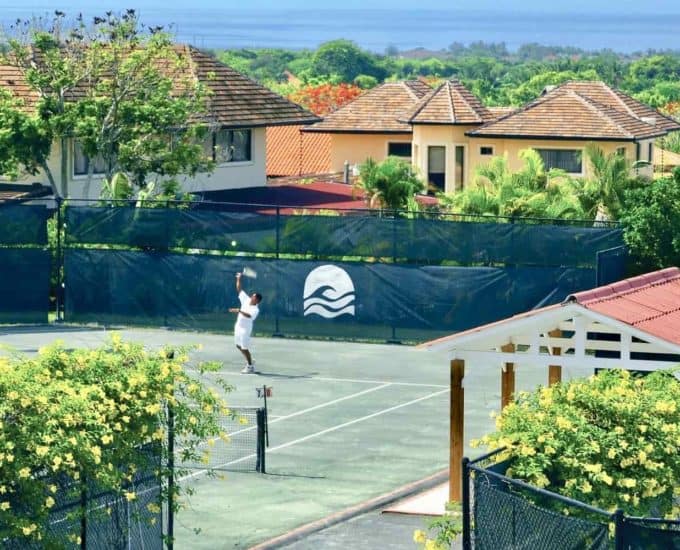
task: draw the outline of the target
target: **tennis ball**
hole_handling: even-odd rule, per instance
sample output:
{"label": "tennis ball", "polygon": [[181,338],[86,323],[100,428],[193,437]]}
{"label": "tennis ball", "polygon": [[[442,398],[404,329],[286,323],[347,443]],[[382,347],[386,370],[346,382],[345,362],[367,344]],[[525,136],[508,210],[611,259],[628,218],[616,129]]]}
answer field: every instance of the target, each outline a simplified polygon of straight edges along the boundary
{"label": "tennis ball", "polygon": [[231,241],[231,246],[234,247],[237,245],[237,242],[234,240]]}

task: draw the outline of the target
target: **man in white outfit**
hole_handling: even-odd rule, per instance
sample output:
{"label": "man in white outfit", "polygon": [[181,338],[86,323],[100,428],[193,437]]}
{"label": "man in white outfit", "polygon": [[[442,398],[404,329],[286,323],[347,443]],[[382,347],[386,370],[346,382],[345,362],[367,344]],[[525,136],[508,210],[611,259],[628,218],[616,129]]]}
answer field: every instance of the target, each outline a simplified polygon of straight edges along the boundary
{"label": "man in white outfit", "polygon": [[254,372],[254,363],[250,351],[250,339],[254,321],[257,317],[259,313],[259,309],[258,304],[262,301],[262,296],[258,293],[254,293],[250,296],[241,288],[241,273],[236,273],[236,288],[241,305],[240,308],[230,308],[229,312],[238,313],[234,329],[234,333],[235,345],[244,356],[247,362],[246,366],[242,369],[241,373],[246,374],[250,374]]}

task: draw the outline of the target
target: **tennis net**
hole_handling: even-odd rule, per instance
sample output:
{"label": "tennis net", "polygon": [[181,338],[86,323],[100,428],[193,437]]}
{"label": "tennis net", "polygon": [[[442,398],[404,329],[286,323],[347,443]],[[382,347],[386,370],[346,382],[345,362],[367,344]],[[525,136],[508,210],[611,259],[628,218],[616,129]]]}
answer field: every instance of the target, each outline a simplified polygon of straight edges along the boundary
{"label": "tennis net", "polygon": [[221,429],[225,437],[213,437],[201,444],[198,449],[199,457],[186,457],[183,452],[181,442],[176,446],[175,455],[175,466],[182,469],[193,470],[220,470],[265,472],[265,442],[267,426],[267,416],[264,408],[248,407],[229,407],[229,414],[223,415],[219,418]]}

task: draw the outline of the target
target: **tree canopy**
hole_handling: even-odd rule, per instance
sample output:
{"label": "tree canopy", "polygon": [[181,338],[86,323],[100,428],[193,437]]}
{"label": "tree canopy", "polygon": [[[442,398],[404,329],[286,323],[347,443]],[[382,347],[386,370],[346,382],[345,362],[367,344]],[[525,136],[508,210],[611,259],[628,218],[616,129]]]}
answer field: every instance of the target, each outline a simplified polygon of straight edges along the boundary
{"label": "tree canopy", "polygon": [[[36,133],[42,137],[40,150],[14,147],[12,162],[33,171],[38,167],[44,171],[55,191],[60,180],[63,195],[68,195],[67,151],[76,140],[89,160],[88,174],[90,178],[97,160],[109,180],[115,172],[123,172],[135,185],[144,186],[151,174],[164,178],[211,168],[199,140],[207,129],[194,122],[205,109],[205,92],[186,70],[188,62],[173,45],[171,37],[158,28],[144,31],[134,9],[119,15],[110,13],[87,22],[80,16],[72,23],[67,23],[63,12],[56,12],[50,21],[20,22],[14,26],[8,52],[3,57],[3,63],[16,67],[37,99],[34,110],[22,110],[16,99],[5,94],[0,97],[0,111],[18,122],[11,138],[27,141]],[[60,174],[56,177],[47,161],[51,145],[55,140],[61,145]]]}

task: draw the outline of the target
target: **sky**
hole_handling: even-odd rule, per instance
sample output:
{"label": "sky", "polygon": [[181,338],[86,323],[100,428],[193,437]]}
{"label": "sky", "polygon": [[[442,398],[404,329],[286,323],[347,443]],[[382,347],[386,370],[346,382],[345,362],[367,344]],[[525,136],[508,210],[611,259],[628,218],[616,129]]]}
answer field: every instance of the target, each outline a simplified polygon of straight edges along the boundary
{"label": "sky", "polygon": [[[460,10],[469,10],[480,11],[484,10],[516,12],[571,13],[583,11],[587,13],[628,14],[638,13],[653,14],[680,14],[680,1],[676,0],[558,0],[550,2],[543,0],[456,0],[376,0],[314,0],[312,4],[311,0],[249,0],[245,3],[227,0],[192,0],[189,4],[181,3],[176,4],[170,3],[173,8],[218,8],[223,9],[231,7],[237,11],[260,9],[284,10],[289,9],[336,9],[340,8],[353,9],[414,9],[455,11]],[[60,0],[59,7],[67,12],[73,9],[105,9],[109,6],[116,10],[131,7],[139,9],[162,9],[170,6],[166,0],[81,0]],[[26,9],[47,10],[54,7],[54,3],[44,0],[26,0],[22,2],[15,0],[4,0],[8,7],[14,8],[20,6]]]}

